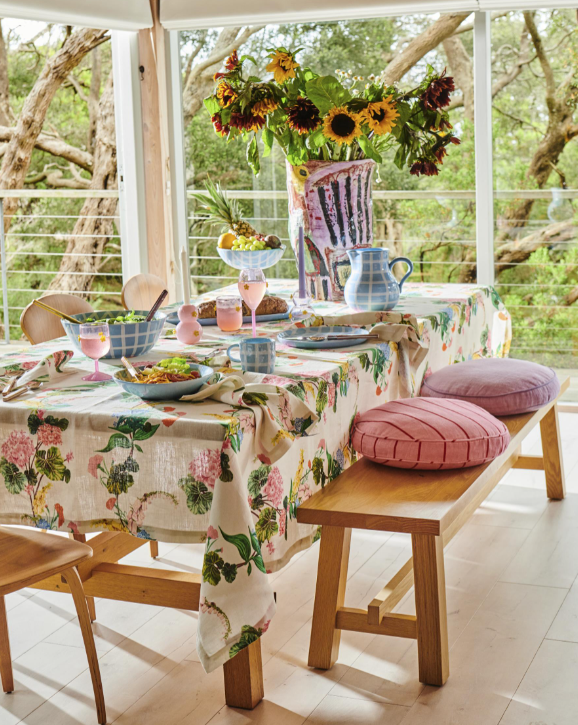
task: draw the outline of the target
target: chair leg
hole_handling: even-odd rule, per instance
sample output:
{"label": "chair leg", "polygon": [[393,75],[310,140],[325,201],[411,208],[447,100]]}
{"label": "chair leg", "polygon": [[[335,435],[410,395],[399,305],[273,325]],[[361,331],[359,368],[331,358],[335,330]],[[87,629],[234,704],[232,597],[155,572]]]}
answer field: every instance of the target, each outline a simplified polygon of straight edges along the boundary
{"label": "chair leg", "polygon": [[540,422],[543,454],[546,482],[547,494],[550,499],[560,500],[565,498],[565,481],[561,448],[560,432],[557,407],[555,404]]}
{"label": "chair leg", "polygon": [[424,684],[440,686],[445,683],[449,675],[449,655],[444,564],[443,541],[442,537],[428,534],[412,534],[412,540],[417,632],[419,679]]}
{"label": "chair leg", "polygon": [[234,657],[226,662],[223,667],[224,671],[225,694],[226,704],[230,707],[252,710],[264,698],[264,689],[261,650],[261,640],[258,639],[243,649]]}
{"label": "chair leg", "polygon": [[335,626],[337,610],[343,606],[346,586],[351,535],[351,528],[323,526],[321,538],[316,588],[308,664],[311,667],[327,670],[331,668],[338,658],[341,633]]}
{"label": "chair leg", "polygon": [[[86,597],[89,613],[91,623],[92,622],[96,621],[96,610],[95,601],[93,597]],[[76,534],[70,533],[69,537],[81,543],[86,543],[86,534]]]}
{"label": "chair leg", "polygon": [[151,540],[150,543],[150,554],[151,558],[155,559],[157,558],[159,554],[159,550],[158,541],[155,541]]}
{"label": "chair leg", "polygon": [[88,607],[81,580],[76,566],[64,571],[62,575],[71,591],[76,609],[84,642],[93,685],[98,721],[99,725],[106,725],[106,714],[104,698],[99,666],[89,614]]}
{"label": "chair leg", "polygon": [[8,693],[13,692],[14,688],[13,675],[11,659],[9,637],[4,596],[0,596],[0,675],[4,692]]}

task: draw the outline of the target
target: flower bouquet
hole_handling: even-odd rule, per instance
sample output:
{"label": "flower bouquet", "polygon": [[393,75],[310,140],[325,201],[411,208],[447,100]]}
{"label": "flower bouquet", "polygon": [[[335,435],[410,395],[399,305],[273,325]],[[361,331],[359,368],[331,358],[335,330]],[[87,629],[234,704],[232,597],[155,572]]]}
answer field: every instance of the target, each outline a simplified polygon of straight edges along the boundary
{"label": "flower bouquet", "polygon": [[213,94],[204,100],[210,114],[215,131],[230,141],[241,136],[247,143],[247,160],[256,175],[260,167],[257,132],[262,131],[263,156],[268,156],[274,143],[279,144],[291,165],[296,166],[313,160],[336,161],[372,159],[380,164],[385,152],[396,147],[394,162],[399,168],[409,165],[411,175],[437,175],[448,145],[461,143],[453,134],[445,107],[449,104],[450,92],[454,90],[454,80],[428,66],[427,75],[417,87],[403,93],[396,85],[387,86],[377,77],[371,76],[367,79],[339,70],[335,75],[320,76],[309,68],[302,68],[296,60],[297,50],[293,52],[281,47],[268,50],[270,62],[265,69],[274,75],[269,81],[253,75],[245,75],[244,66],[247,61],[257,63],[250,55],[239,56],[235,50],[226,60],[224,71],[215,74],[216,87]]}

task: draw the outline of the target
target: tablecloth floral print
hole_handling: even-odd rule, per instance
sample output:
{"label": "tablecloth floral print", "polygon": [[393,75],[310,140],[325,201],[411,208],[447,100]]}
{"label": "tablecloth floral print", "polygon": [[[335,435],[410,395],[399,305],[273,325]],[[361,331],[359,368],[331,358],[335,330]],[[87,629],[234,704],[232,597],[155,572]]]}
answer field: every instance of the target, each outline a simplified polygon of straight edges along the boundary
{"label": "tablecloth floral print", "polygon": [[[389,313],[350,314],[343,306],[325,301],[316,306],[317,317],[308,324],[391,324],[391,338],[386,342],[336,350],[305,351],[279,345],[275,375],[244,375],[252,394],[219,401],[151,403],[125,393],[113,382],[87,383],[82,376],[92,362],[76,355],[68,366],[70,374],[48,381],[40,390],[0,407],[0,522],[80,533],[113,530],[144,538],[205,544],[197,648],[205,670],[213,670],[264,633],[274,613],[274,600],[266,574],[282,567],[295,553],[312,544],[321,535],[316,527],[296,523],[296,510],[301,503],[356,460],[348,439],[355,415],[389,400],[418,394],[424,378],[444,366],[477,357],[507,355],[511,337],[510,317],[493,288],[468,285],[406,285],[399,306]],[[232,337],[206,326],[202,344],[186,348],[174,340],[163,340],[146,358],[153,361],[177,353],[200,359],[231,343]],[[30,364],[65,346],[60,340],[2,358],[3,369]],[[259,335],[272,336],[291,325],[290,321],[260,326]],[[271,285],[271,291],[292,293],[293,281]],[[258,435],[268,435],[267,446],[256,445]]]}

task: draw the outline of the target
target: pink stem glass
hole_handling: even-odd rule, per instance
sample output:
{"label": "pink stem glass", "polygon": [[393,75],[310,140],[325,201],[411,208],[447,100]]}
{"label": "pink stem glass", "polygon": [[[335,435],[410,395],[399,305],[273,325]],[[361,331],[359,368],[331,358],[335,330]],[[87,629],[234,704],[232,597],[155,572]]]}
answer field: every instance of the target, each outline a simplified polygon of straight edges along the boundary
{"label": "pink stem glass", "polygon": [[253,337],[256,337],[256,313],[255,309],[253,309],[251,314],[252,318],[252,331]]}

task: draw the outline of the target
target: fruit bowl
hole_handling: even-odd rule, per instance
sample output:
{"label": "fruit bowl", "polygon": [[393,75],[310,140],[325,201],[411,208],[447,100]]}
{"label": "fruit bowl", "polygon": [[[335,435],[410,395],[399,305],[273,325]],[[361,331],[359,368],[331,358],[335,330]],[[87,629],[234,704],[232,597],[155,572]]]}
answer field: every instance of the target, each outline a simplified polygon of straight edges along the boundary
{"label": "fruit bowl", "polygon": [[217,251],[225,263],[232,267],[240,270],[245,269],[264,269],[273,266],[283,257],[286,248],[283,244],[280,248],[268,249],[251,251],[247,250],[226,249],[218,247]]}

